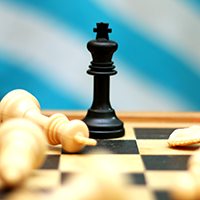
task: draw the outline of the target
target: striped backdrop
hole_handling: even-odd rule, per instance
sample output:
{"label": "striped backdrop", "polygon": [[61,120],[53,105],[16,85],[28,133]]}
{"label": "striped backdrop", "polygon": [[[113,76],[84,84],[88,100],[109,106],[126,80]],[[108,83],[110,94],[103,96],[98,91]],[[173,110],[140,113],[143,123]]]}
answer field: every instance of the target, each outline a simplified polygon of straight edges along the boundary
{"label": "striped backdrop", "polygon": [[112,107],[116,110],[149,111],[200,111],[200,1],[196,0],[0,0],[0,98],[10,91],[19,88],[27,90],[33,94],[40,102],[42,109],[71,109],[76,110],[87,109],[91,106],[93,95],[93,77],[86,73],[91,60],[91,55],[86,48],[87,42],[95,38],[94,28],[97,22],[107,22],[112,30],[110,38],[118,43],[119,47],[113,58],[118,74],[110,78],[111,82],[110,97]]}

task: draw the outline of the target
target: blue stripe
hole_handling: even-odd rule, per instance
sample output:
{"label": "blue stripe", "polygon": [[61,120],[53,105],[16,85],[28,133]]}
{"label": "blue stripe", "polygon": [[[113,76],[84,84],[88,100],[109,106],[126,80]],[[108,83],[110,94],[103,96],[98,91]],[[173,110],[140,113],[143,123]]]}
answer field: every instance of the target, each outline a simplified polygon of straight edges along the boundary
{"label": "blue stripe", "polygon": [[196,90],[198,85],[200,85],[200,78],[195,72],[191,71],[190,66],[182,60],[181,60],[171,53],[166,50],[162,47],[147,38],[136,30],[131,29],[122,23],[116,18],[120,17],[118,13],[108,14],[98,6],[91,1],[81,0],[71,1],[61,0],[57,1],[51,0],[46,1],[36,0],[5,0],[8,1],[18,3],[22,3],[34,9],[38,9],[48,13],[53,17],[64,22],[67,25],[73,27],[76,31],[85,36],[90,40],[96,37],[92,33],[92,28],[95,26],[96,22],[109,22],[113,32],[109,39],[117,41],[119,45],[119,48],[115,55],[126,62],[132,68],[128,68],[131,74],[135,71],[141,74],[147,79],[149,79],[162,87],[172,91],[191,104],[190,109],[199,110],[200,108],[200,94]]}
{"label": "blue stripe", "polygon": [[198,0],[181,0],[181,2],[185,2],[184,1],[190,5],[192,5],[195,9],[196,7],[196,11],[200,13],[200,1]]}
{"label": "blue stripe", "polygon": [[[75,100],[77,99],[70,94],[69,94],[65,96],[63,95],[56,89],[49,87],[49,85],[42,80],[30,73],[24,70],[22,71],[20,70],[18,65],[10,60],[10,61],[6,60],[2,54],[0,54],[0,83],[1,87],[0,92],[0,99],[10,91],[14,90],[15,89],[23,89],[28,91],[36,97],[40,103],[42,109],[86,109],[86,106],[82,105],[81,101]],[[24,67],[28,69],[29,65]]]}

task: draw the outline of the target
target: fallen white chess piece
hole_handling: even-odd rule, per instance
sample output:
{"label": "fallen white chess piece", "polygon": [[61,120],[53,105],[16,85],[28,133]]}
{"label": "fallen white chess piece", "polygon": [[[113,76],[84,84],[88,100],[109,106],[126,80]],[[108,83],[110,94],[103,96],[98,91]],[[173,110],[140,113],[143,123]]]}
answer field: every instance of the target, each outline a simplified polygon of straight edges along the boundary
{"label": "fallen white chess piece", "polygon": [[200,126],[196,125],[194,125],[188,128],[177,129],[172,132],[168,139],[167,143],[171,146],[185,146],[193,144],[198,143],[200,142]]}
{"label": "fallen white chess piece", "polygon": [[46,143],[46,138],[41,128],[37,125],[29,120],[20,118],[21,119],[12,119],[7,121],[0,126],[0,179],[2,179],[1,183],[6,187],[11,187],[16,186],[22,182],[28,176],[32,169],[38,168],[43,164],[46,157],[47,144]]}
{"label": "fallen white chess piece", "polygon": [[4,96],[0,103],[0,121],[3,122],[11,118],[26,118],[39,125],[43,128],[46,134],[49,144],[53,145],[62,144],[63,149],[67,151],[72,153],[77,152],[83,149],[87,145],[91,145],[95,146],[97,144],[96,140],[89,138],[89,131],[87,125],[83,121],[79,120],[73,120],[69,121],[67,117],[63,114],[59,113],[53,115],[49,117],[42,115],[41,112],[40,105],[38,101],[33,95],[26,91],[21,89],[17,89],[10,92]]}

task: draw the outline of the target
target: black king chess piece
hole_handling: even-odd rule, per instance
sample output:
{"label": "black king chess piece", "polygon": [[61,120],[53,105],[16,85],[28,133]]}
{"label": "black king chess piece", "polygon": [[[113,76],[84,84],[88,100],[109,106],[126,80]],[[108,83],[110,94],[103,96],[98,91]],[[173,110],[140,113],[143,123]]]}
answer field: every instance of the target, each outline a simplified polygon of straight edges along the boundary
{"label": "black king chess piece", "polygon": [[91,138],[102,139],[111,138],[115,138],[123,136],[124,134],[123,122],[117,118],[114,110],[111,106],[109,97],[110,83],[110,75],[116,75],[117,71],[113,69],[115,68],[112,61],[111,61],[113,53],[117,50],[118,46],[116,42],[109,40],[108,33],[111,33],[112,30],[108,28],[109,23],[97,23],[97,28],[94,28],[94,32],[97,32],[96,40],[92,40],[88,42],[87,47],[91,53],[93,59],[89,68],[90,68],[87,73],[94,76],[94,93],[92,107],[88,110],[87,114],[83,120],[87,125],[89,129]]}

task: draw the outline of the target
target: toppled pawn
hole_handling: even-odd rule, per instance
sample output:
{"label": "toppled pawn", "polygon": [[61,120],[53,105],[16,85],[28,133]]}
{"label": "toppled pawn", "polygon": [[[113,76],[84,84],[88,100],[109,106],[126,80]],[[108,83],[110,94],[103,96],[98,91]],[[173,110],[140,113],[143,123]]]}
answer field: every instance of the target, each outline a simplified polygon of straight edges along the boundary
{"label": "toppled pawn", "polygon": [[168,139],[167,143],[171,146],[185,146],[193,144],[198,143],[200,142],[200,126],[196,125],[194,125],[188,128],[177,129],[172,132]]}
{"label": "toppled pawn", "polygon": [[46,157],[46,148],[47,150],[46,138],[41,128],[36,124],[25,119],[13,119],[7,121],[0,126],[0,177],[2,180],[5,187],[12,187],[17,185],[23,181],[29,174],[32,169],[39,168],[43,163]]}
{"label": "toppled pawn", "polygon": [[0,118],[1,122],[2,122],[10,118],[15,118],[17,117],[26,118],[41,126],[44,130],[46,134],[49,144],[53,145],[62,144],[63,149],[71,153],[80,151],[87,145],[91,145],[95,146],[97,142],[93,139],[89,139],[89,131],[87,125],[83,121],[79,120],[73,120],[69,121],[65,115],[58,113],[53,115],[49,117],[42,115],[41,112],[40,105],[38,101],[33,95],[26,91],[21,89],[17,89],[19,90],[14,90],[10,92],[1,100],[0,105]]}

